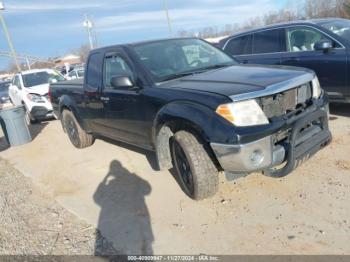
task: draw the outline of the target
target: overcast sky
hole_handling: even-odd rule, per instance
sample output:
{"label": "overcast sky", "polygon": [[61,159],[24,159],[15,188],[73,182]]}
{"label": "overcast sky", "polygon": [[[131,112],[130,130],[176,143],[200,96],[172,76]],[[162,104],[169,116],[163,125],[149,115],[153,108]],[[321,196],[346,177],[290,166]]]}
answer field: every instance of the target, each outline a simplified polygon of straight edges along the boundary
{"label": "overcast sky", "polygon": [[[62,55],[88,42],[87,34],[83,26],[84,14],[90,15],[95,23],[98,40],[100,45],[106,45],[158,38],[169,37],[164,8],[163,0],[41,0],[3,0],[6,10],[2,11],[13,39],[14,45],[17,52],[44,57],[50,57]],[[283,7],[288,0],[168,0],[169,12],[175,34],[181,29],[194,30],[207,26],[216,26],[221,27],[226,24],[241,23],[251,18]],[[0,40],[0,50],[9,50],[1,29]],[[9,60],[0,56],[0,69],[6,67]]]}

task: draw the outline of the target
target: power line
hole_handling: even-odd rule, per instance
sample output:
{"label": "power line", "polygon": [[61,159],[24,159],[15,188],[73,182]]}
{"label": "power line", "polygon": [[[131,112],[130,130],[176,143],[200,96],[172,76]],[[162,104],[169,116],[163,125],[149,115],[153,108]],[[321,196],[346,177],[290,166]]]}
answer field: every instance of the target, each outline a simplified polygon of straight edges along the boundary
{"label": "power line", "polygon": [[[34,63],[30,63],[30,61],[37,62],[42,62],[54,64],[54,62],[47,59],[31,55],[23,54],[16,54],[16,59],[17,57],[16,61],[18,61],[17,59],[20,59],[25,60],[28,69],[31,69],[31,65]],[[13,57],[13,54],[10,52],[4,51],[0,51],[0,56]],[[20,65],[18,63],[19,68],[18,71],[21,71]]]}

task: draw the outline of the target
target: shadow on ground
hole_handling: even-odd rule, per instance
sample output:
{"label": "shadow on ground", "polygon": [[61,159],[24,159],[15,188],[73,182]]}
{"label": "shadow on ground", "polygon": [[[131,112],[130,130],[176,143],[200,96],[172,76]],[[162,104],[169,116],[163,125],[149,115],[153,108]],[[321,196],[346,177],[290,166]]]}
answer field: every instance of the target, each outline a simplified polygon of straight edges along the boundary
{"label": "shadow on ground", "polygon": [[[331,103],[330,106],[330,113],[333,115],[339,116],[350,117],[350,104],[335,104]],[[334,117],[331,116],[330,120],[335,120]]]}
{"label": "shadow on ground", "polygon": [[[117,160],[112,160],[109,171],[99,185],[94,195],[94,200],[101,208],[97,229],[105,237],[112,242],[115,249],[118,254],[140,254],[149,255],[153,254],[152,245],[154,239],[152,231],[149,213],[145,201],[145,196],[151,193],[151,187],[149,183],[135,174],[130,172]],[[95,255],[100,256],[107,256],[116,254],[104,253],[100,242],[96,240],[95,251]]]}
{"label": "shadow on ground", "polygon": [[29,130],[33,141],[36,137],[37,137],[48,124],[48,122],[43,122],[39,123],[33,124],[29,126]]}
{"label": "shadow on ground", "polygon": [[128,150],[132,151],[145,155],[146,158],[148,162],[154,171],[158,171],[160,170],[158,165],[156,156],[155,152],[138,147],[125,143],[113,140],[108,138],[102,137],[98,137],[98,139],[100,139],[108,143],[124,148]]}
{"label": "shadow on ground", "polygon": [[[32,138],[32,142],[37,137],[48,124],[49,123],[45,122],[43,123],[33,124],[28,127],[29,129],[30,134]],[[10,149],[10,145],[8,141],[8,140],[4,134],[5,133],[1,130],[0,144],[0,152],[7,150],[9,147]],[[1,125],[4,126],[4,124]]]}

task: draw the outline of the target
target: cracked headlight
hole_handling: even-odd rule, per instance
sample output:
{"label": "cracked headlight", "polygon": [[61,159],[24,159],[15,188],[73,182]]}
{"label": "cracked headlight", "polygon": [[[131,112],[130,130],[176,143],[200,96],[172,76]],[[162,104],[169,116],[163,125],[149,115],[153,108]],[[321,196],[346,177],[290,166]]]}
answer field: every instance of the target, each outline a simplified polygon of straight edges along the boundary
{"label": "cracked headlight", "polygon": [[253,100],[249,100],[220,105],[215,112],[233,124],[237,126],[251,126],[268,124],[269,122],[266,116],[259,105],[256,100],[252,99]]}
{"label": "cracked headlight", "polygon": [[27,94],[27,98],[31,101],[37,103],[44,103],[45,101],[42,96],[41,96],[37,94]]}

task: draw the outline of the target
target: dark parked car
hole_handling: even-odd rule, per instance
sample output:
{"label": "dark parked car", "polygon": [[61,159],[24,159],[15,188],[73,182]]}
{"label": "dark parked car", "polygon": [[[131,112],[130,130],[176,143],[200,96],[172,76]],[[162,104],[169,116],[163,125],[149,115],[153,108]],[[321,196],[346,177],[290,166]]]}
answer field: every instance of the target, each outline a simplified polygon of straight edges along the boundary
{"label": "dark parked car", "polygon": [[95,137],[102,136],[132,144],[144,148],[155,151],[160,169],[168,169],[174,166],[184,191],[193,199],[201,199],[215,194],[218,188],[218,170],[244,174],[263,169],[268,176],[279,177],[287,175],[300,163],[315,153],[330,141],[331,135],[328,129],[327,98],[324,94],[313,71],[305,69],[290,67],[239,65],[235,60],[217,48],[202,40],[196,39],[171,39],[107,47],[91,51],[86,68],[85,79],[66,81],[51,85],[49,95],[56,115],[61,119],[63,127],[75,147],[82,148],[92,145]]}
{"label": "dark parked car", "polygon": [[11,81],[6,81],[4,82],[0,82],[0,103],[5,104],[5,103],[9,103],[10,102],[9,93],[9,87],[11,83]]}
{"label": "dark parked car", "polygon": [[331,101],[346,102],[350,102],[350,65],[347,63],[350,58],[350,20],[329,18],[316,20],[299,21],[273,25],[266,27],[247,31],[236,34],[220,41],[220,47],[226,52],[242,63],[257,64],[266,64],[296,66],[308,68],[314,70],[318,77],[322,87],[329,94]]}

